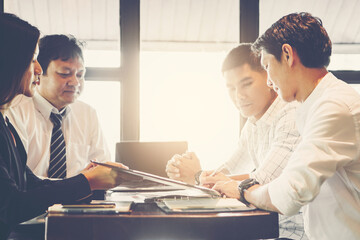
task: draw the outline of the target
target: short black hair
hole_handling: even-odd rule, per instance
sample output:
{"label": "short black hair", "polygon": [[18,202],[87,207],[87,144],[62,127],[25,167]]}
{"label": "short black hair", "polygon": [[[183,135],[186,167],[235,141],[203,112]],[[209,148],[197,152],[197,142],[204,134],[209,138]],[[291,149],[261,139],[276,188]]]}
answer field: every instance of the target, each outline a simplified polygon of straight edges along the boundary
{"label": "short black hair", "polygon": [[1,35],[0,40],[0,75],[1,73],[0,82],[1,86],[0,91],[0,109],[2,109],[4,105],[10,102],[18,94],[22,93],[23,89],[21,82],[24,74],[33,59],[36,46],[39,39],[40,33],[38,29],[25,21],[12,14],[6,13],[0,13],[0,31]]}
{"label": "short black hair", "polygon": [[38,61],[41,66],[43,70],[43,74],[46,75],[48,66],[51,61],[59,59],[65,61],[79,57],[84,61],[83,54],[84,42],[77,40],[74,36],[70,35],[64,35],[48,35],[41,38],[39,42],[39,52]]}
{"label": "short black hair", "polygon": [[260,57],[254,53],[251,49],[251,43],[244,43],[234,48],[228,53],[223,62],[222,67],[222,71],[223,75],[226,71],[233,69],[237,67],[240,67],[248,63],[252,70],[260,72],[264,70],[261,65],[260,61]]}
{"label": "short black hair", "polygon": [[316,68],[327,67],[330,62],[330,58],[332,50],[332,43],[320,19],[311,15],[310,13],[303,12],[299,13],[293,13],[283,17],[276,22],[262,35],[254,42],[252,49],[258,54],[263,50],[270,54],[274,55],[277,60],[281,61],[282,48],[283,44],[288,44],[296,50],[301,62],[305,67]]}

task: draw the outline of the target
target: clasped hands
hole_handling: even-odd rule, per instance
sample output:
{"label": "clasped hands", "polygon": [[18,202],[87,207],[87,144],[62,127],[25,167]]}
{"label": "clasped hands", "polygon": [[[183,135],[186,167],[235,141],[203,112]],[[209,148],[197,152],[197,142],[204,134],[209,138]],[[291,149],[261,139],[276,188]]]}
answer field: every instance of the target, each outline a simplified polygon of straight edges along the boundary
{"label": "clasped hands", "polygon": [[[168,177],[191,184],[195,184],[195,174],[201,170],[200,161],[194,152],[187,152],[181,155],[177,154],[172,157],[167,163],[166,170]],[[221,172],[217,172],[213,174],[214,171],[203,171],[199,177],[200,185],[206,187],[211,188],[228,197],[233,198],[239,198],[238,183],[239,182],[235,181]]]}

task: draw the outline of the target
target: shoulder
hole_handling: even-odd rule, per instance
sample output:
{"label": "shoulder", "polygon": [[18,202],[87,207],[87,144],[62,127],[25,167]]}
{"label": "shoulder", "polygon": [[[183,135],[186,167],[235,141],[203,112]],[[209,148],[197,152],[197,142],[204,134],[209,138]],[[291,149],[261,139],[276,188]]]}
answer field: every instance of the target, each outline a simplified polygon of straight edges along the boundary
{"label": "shoulder", "polygon": [[348,84],[340,80],[335,81],[325,89],[323,93],[317,100],[312,107],[312,112],[316,113],[328,115],[329,114],[333,115],[334,114],[339,116],[344,115],[356,115],[360,114],[360,94],[352,87]]}
{"label": "shoulder", "polygon": [[24,123],[29,121],[30,119],[34,118],[34,115],[36,115],[35,106],[32,98],[31,97],[27,97],[23,95],[19,95],[11,102],[11,107],[7,110],[6,114],[12,123],[16,125],[20,123]]}
{"label": "shoulder", "polygon": [[15,97],[11,104],[10,110],[14,112],[17,112],[28,111],[33,108],[34,108],[34,103],[32,98],[21,94]]}

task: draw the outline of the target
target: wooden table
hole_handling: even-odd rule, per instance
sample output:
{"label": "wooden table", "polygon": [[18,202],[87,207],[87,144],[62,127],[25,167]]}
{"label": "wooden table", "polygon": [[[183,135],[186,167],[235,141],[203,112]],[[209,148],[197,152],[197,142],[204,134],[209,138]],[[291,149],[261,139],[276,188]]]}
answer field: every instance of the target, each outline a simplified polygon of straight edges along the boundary
{"label": "wooden table", "polygon": [[274,238],[278,237],[278,214],[259,210],[246,212],[187,214],[167,214],[163,212],[153,203],[139,203],[134,206],[133,211],[129,214],[103,215],[49,213],[46,218],[46,240],[66,239],[87,240],[96,239],[153,240],[201,239],[205,240],[218,239],[245,239]]}

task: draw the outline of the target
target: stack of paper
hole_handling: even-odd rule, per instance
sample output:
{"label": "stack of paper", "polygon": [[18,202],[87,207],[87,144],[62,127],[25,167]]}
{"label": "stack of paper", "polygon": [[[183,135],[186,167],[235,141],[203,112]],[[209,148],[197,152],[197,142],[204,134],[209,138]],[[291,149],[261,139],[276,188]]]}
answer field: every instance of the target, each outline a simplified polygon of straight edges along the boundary
{"label": "stack of paper", "polygon": [[103,204],[99,203],[84,204],[72,205],[68,205],[56,204],[48,208],[48,212],[51,213],[68,213],[83,214],[87,213],[96,214],[110,214],[123,213],[130,212],[130,207],[131,209],[132,202],[126,202],[120,201],[122,202],[104,202]]}

